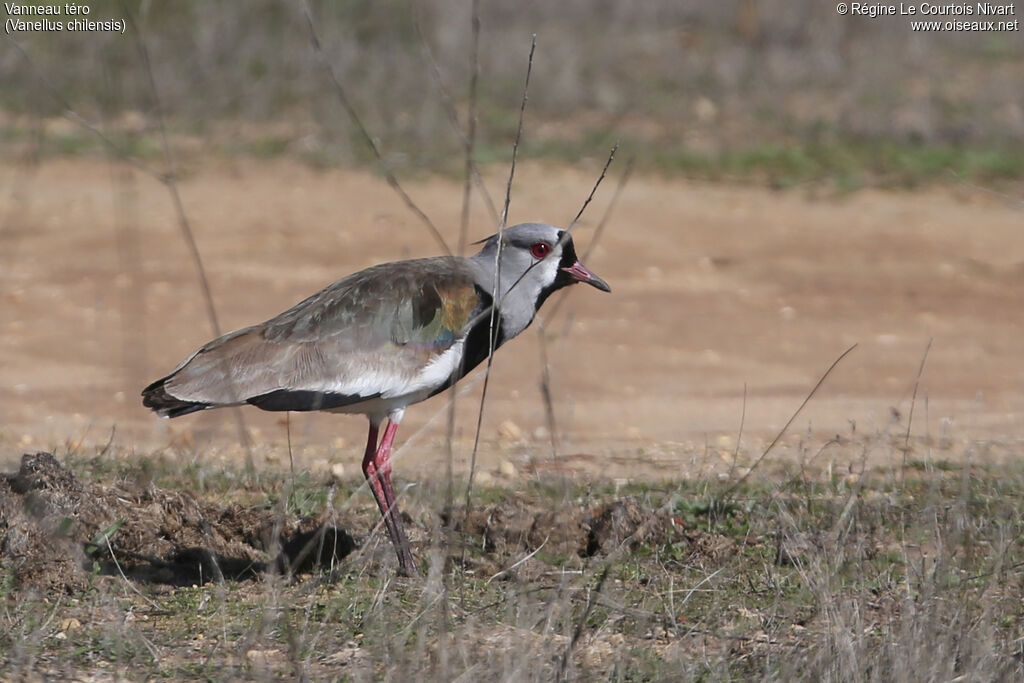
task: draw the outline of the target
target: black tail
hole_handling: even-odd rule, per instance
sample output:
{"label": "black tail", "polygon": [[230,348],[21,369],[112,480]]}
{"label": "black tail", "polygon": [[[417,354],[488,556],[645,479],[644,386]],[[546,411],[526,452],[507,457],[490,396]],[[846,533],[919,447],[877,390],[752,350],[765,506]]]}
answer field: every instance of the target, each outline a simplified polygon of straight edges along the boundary
{"label": "black tail", "polygon": [[172,396],[166,391],[165,382],[171,377],[169,376],[153,382],[142,391],[143,405],[155,411],[162,417],[173,418],[210,408],[211,404],[199,402],[186,401]]}

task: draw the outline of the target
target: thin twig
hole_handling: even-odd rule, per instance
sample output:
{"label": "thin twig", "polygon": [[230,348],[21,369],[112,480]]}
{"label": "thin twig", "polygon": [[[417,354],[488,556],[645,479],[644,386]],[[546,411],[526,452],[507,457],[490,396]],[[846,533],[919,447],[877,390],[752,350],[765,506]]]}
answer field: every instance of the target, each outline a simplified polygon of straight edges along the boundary
{"label": "thin twig", "polygon": [[695,592],[698,592],[701,586],[710,581],[721,572],[725,568],[720,568],[711,574],[706,576],[692,588],[688,589],[680,589],[680,593],[685,591],[686,595],[681,604],[681,607],[685,605]]}
{"label": "thin twig", "polygon": [[404,190],[390,167],[385,161],[377,144],[367,129],[347,94],[345,89],[324,52],[316,27],[308,0],[303,0],[302,4],[310,34],[311,43],[316,54],[320,60],[334,87],[339,101],[358,131],[361,137],[376,159],[379,167],[384,174],[387,182],[409,208],[427,228],[443,251],[448,255],[452,253],[441,233],[431,220],[419,207]]}
{"label": "thin twig", "polygon": [[290,468],[291,481],[293,492],[295,487],[295,472],[294,461],[291,437],[290,421],[291,411],[286,411],[285,417],[286,427],[286,437]]}
{"label": "thin twig", "polygon": [[125,585],[132,591],[138,595],[153,608],[160,608],[159,604],[151,599],[137,588],[128,578],[125,574],[114,552],[114,549],[107,538],[105,544],[112,560],[120,576],[123,580]]}
{"label": "thin twig", "polygon": [[[434,67],[435,77],[444,102],[447,106],[453,126],[463,141],[465,152],[464,175],[465,173],[457,253],[463,255],[467,243],[470,215],[473,178],[478,178],[480,190],[496,223],[498,222],[497,213],[477,170],[474,161],[477,122],[476,109],[478,92],[479,62],[479,39],[480,33],[479,0],[473,0],[471,17],[472,35],[471,60],[471,71],[467,117],[467,134],[463,137],[454,105],[454,101],[447,92],[432,52],[420,29],[418,20],[416,25],[425,49]],[[446,508],[451,509],[453,505],[454,493],[454,474],[453,469],[454,447],[453,443],[456,418],[456,392],[452,392],[449,408],[446,436]]]}
{"label": "thin twig", "polygon": [[[164,156],[166,171],[159,177],[170,194],[181,232],[192,257],[200,284],[208,318],[215,338],[221,336],[222,332],[216,311],[212,292],[199,249],[196,241],[177,186],[175,166],[162,105],[147,46],[129,8],[122,1],[122,11],[131,27],[137,50],[145,68],[158,123]],[[235,407],[231,411],[235,419],[240,441],[246,452],[246,468],[251,474],[254,470],[254,462],[253,453],[244,416],[239,408]],[[226,377],[230,378],[230,373],[225,373]],[[237,397],[237,392],[232,391]]]}
{"label": "thin twig", "polygon": [[[557,457],[557,434],[553,395],[551,389],[550,367],[547,354],[547,323],[555,318],[562,304],[570,296],[568,291],[553,304],[549,314],[537,323],[541,372],[540,385],[541,397],[544,404],[551,447],[552,458]],[[631,159],[625,171],[620,179],[610,203],[601,219],[582,259],[585,263],[601,236],[613,209],[632,171],[633,162]],[[562,239],[568,241],[568,231],[573,228],[594,196],[613,160],[618,146],[616,145],[611,151],[601,173],[586,200]]]}
{"label": "thin twig", "polygon": [[[507,218],[519,146],[522,133],[526,107],[528,100],[528,91],[536,45],[536,34],[533,34],[531,43],[516,136],[513,146],[512,158],[503,209],[500,216],[497,246],[495,259],[496,263],[492,303],[490,309],[489,336],[489,348],[472,452],[466,492],[466,510],[470,510],[472,489],[488,386],[497,339],[496,331],[501,298],[500,289],[500,258],[504,240],[503,234]],[[512,286],[517,285],[521,277]]]}
{"label": "thin twig", "polygon": [[[630,179],[635,167],[635,157],[631,157],[626,163],[626,166],[618,182],[610,200],[609,204],[595,229],[594,235],[589,242],[587,249],[584,251],[583,258],[585,262],[589,257],[602,237],[611,216],[619,201],[625,187]],[[607,165],[611,163],[611,157],[606,163],[605,172],[607,169]]]}
{"label": "thin twig", "polygon": [[[598,243],[627,183],[630,178],[635,165],[635,158],[631,158],[617,184],[611,199],[582,257],[583,263],[589,263],[589,257]],[[545,330],[549,321],[554,320],[561,307],[573,290],[569,288],[562,296],[557,299],[539,324],[541,328]],[[603,179],[613,159],[618,146],[616,145],[611,151],[600,176],[592,191],[592,196]],[[576,220],[581,216],[586,206],[586,202],[577,215]]]}
{"label": "thin twig", "polygon": [[[90,132],[120,160],[157,180],[167,188],[171,196],[182,234],[194,262],[211,328],[215,336],[220,336],[221,331],[213,300],[212,293],[199,250],[194,238],[176,183],[165,122],[147,49],[132,15],[126,6],[122,4],[123,12],[132,28],[138,50],[145,66],[158,118],[167,171],[163,172],[133,157],[96,126],[77,113],[67,99],[63,97],[42,72],[31,57],[18,42],[8,38],[29,65],[46,91],[62,106],[64,117]],[[244,417],[237,408],[232,410],[236,420],[241,442],[247,453],[247,463],[252,464],[252,452]]]}
{"label": "thin twig", "polygon": [[213,300],[212,292],[195,238],[177,187],[175,163],[171,150],[162,104],[149,56],[148,49],[131,12],[123,5],[127,20],[132,28],[136,46],[146,72],[158,124],[166,170],[161,179],[170,194],[178,219],[179,225],[196,267],[211,327],[216,337],[221,335],[221,329]]}
{"label": "thin twig", "polygon": [[538,547],[519,560],[514,563],[507,568],[500,571],[488,578],[485,584],[488,584],[495,579],[513,570],[533,557],[546,545],[550,537],[549,534]]}
{"label": "thin twig", "polygon": [[[472,7],[471,77],[469,86],[467,120],[467,130],[464,131],[459,119],[455,101],[448,88],[441,73],[441,69],[423,32],[418,11],[414,13],[414,26],[430,66],[432,75],[441,97],[441,101],[449,122],[465,152],[465,178],[463,198],[463,219],[461,224],[457,252],[461,255],[467,243],[468,227],[468,204],[471,186],[475,183],[495,224],[499,221],[497,210],[487,188],[474,156],[477,122],[476,110],[478,95],[480,22],[479,17],[479,0],[473,0]],[[414,8],[419,8],[418,3],[414,3]]]}
{"label": "thin twig", "polygon": [[43,87],[54,100],[61,106],[63,116],[93,134],[104,145],[114,152],[115,156],[130,165],[150,176],[164,183],[164,174],[141,161],[130,156],[129,152],[119,146],[97,126],[87,120],[76,112],[71,104],[50,81],[27,52],[19,43],[8,36],[7,39],[23,57]]}
{"label": "thin twig", "polygon": [[558,680],[568,680],[567,673],[568,666],[571,660],[572,654],[582,634],[588,619],[597,599],[600,595],[604,583],[610,573],[611,563],[605,564],[605,566],[594,588],[588,596],[588,601],[586,606],[576,625],[572,636],[564,652],[561,660],[557,677]]}
{"label": "thin twig", "polygon": [[109,438],[107,442],[97,454],[96,458],[101,458],[105,456],[109,451],[114,441],[116,430],[116,423],[112,425],[111,432]]}
{"label": "thin twig", "polygon": [[743,476],[738,480],[720,497],[724,500],[728,499],[742,485],[779,441],[796,418],[814,395],[837,365],[859,345],[855,343],[836,358],[806,396],[800,405],[771,442]]}
{"label": "thin twig", "polygon": [[920,381],[930,349],[935,338],[930,338],[923,353],[914,384],[911,403],[909,411],[907,428],[905,436],[903,452],[903,460],[901,474],[901,486],[905,484],[905,479],[907,464],[907,456],[909,449],[909,443],[916,399]]}
{"label": "thin twig", "polygon": [[502,230],[507,224],[507,220],[510,203],[511,193],[515,172],[519,145],[521,140],[528,96],[529,84],[531,76],[537,36],[533,34],[529,56],[517,128],[517,132],[513,144],[512,157],[503,208],[500,216],[499,229]]}
{"label": "thin twig", "polygon": [[613,146],[598,178],[592,188],[590,193],[566,230],[567,233],[571,232],[594,197],[597,190],[606,176],[609,168],[614,159],[619,146],[617,141]]}
{"label": "thin twig", "polygon": [[543,326],[538,326],[538,351],[540,355],[541,372],[540,387],[541,395],[544,405],[550,440],[552,460],[557,457],[557,428],[554,407],[553,395],[551,389],[550,369],[547,352],[547,341]]}
{"label": "thin twig", "polygon": [[458,248],[461,255],[467,243],[470,213],[471,179],[478,178],[481,194],[492,215],[497,220],[496,210],[483,182],[474,160],[477,126],[477,113],[479,69],[479,41],[480,33],[479,0],[473,0],[471,20],[472,26],[471,73],[468,97],[467,120],[467,130],[465,146],[465,175],[462,210],[460,216],[460,228]]}
{"label": "thin twig", "polygon": [[745,421],[745,416],[747,404],[747,383],[744,381],[740,424],[738,432],[737,439],[729,472],[729,479],[733,476],[737,462]]}

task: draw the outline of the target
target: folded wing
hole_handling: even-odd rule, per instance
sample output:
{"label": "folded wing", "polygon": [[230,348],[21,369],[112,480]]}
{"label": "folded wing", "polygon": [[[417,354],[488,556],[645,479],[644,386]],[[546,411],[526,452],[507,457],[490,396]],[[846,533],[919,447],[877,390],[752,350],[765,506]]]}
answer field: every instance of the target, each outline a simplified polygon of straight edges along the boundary
{"label": "folded wing", "polygon": [[247,403],[269,410],[322,410],[354,405],[371,399],[400,397],[436,380],[464,340],[472,321],[479,319],[488,299],[476,288],[469,268],[459,259],[443,257],[386,264],[367,269],[339,281],[263,324],[231,332],[203,346],[176,370],[143,390],[144,404],[169,417],[214,407]]}

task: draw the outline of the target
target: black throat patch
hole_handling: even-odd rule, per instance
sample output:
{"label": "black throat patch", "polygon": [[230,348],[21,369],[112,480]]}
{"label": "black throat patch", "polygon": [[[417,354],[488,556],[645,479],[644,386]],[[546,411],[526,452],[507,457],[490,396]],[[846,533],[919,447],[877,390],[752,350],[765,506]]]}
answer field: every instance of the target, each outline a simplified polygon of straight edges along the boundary
{"label": "black throat patch", "polygon": [[[578,259],[571,236],[564,243],[562,249],[562,254],[558,264],[558,268],[556,276],[553,282],[545,287],[541,290],[535,303],[535,310],[539,310],[548,297],[554,292],[569,285],[575,284],[578,281],[563,269],[569,268],[575,264]],[[559,231],[558,238],[561,242],[565,231]]]}

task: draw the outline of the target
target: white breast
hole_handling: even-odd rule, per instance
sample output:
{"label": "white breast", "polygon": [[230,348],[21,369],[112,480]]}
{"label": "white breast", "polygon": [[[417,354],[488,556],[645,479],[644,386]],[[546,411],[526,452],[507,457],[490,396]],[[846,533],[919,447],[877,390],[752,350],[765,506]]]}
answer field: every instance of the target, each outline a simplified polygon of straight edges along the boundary
{"label": "white breast", "polygon": [[448,380],[459,367],[463,359],[464,339],[460,339],[441,354],[434,358],[407,382],[388,390],[381,395],[385,398],[395,398],[407,395],[417,395],[423,392],[431,393]]}
{"label": "white breast", "polygon": [[[403,410],[407,406],[426,399],[448,380],[459,367],[463,358],[463,340],[459,340],[444,352],[433,359],[416,374],[404,382],[392,376],[387,383],[376,384],[376,390],[381,392],[380,396],[354,404],[334,409],[330,412],[365,414],[378,421],[385,416],[393,415],[397,411]],[[372,382],[366,381],[363,386],[369,388]]]}

